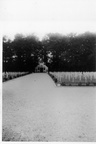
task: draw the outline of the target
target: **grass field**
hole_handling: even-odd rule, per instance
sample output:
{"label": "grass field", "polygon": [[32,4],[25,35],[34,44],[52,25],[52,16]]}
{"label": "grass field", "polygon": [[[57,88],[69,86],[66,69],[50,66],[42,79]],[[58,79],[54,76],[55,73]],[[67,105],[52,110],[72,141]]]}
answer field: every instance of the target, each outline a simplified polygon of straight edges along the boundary
{"label": "grass field", "polygon": [[2,81],[4,82],[18,77],[23,76],[29,73],[27,72],[5,72],[7,73],[3,72],[2,75]]}
{"label": "grass field", "polygon": [[69,85],[69,86],[73,85],[77,86],[75,85],[79,86],[77,85],[82,86],[83,85],[88,86],[92,85],[92,86],[96,85],[96,72],[82,72],[84,73],[80,72],[50,72],[50,75],[53,79],[57,85],[61,85],[64,86]]}

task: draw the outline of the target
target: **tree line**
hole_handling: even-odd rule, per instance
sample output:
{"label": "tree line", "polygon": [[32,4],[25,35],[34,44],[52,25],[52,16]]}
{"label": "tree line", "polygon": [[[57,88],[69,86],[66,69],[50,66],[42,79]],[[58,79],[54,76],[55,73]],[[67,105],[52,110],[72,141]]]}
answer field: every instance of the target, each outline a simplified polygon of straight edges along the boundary
{"label": "tree line", "polygon": [[8,36],[3,36],[3,72],[10,71],[25,71],[34,72],[36,67],[40,61],[44,62],[48,67],[50,72],[51,71],[96,71],[96,34],[94,33],[87,32],[82,34],[76,35],[78,34],[70,33],[69,35],[55,34],[47,34],[40,42],[39,38],[33,35],[25,36],[21,34],[19,34],[15,35],[14,41],[6,37]]}

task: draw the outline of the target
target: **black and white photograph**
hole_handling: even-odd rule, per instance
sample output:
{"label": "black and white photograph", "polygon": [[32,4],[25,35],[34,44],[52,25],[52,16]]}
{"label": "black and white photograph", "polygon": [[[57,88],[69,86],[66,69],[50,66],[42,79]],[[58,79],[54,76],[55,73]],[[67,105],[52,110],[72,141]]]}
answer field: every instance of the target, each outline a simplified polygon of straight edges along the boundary
{"label": "black and white photograph", "polygon": [[1,83],[2,90],[1,92],[1,105],[2,109],[1,120],[1,142],[66,142],[96,142],[96,1],[94,0],[0,0],[0,14],[1,32],[2,46],[1,51],[2,55],[0,60],[2,64],[1,73],[2,78]]}

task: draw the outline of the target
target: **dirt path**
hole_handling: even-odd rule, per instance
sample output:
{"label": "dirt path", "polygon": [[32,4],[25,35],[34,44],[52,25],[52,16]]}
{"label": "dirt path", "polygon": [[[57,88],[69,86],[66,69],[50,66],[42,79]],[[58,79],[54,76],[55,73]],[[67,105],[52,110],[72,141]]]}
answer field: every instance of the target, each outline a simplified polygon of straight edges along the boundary
{"label": "dirt path", "polygon": [[96,88],[91,87],[86,88],[74,87],[56,87],[56,86],[50,77],[46,74],[31,74],[26,76],[9,81],[4,83],[3,86],[3,140],[18,141],[74,141],[96,141]]}

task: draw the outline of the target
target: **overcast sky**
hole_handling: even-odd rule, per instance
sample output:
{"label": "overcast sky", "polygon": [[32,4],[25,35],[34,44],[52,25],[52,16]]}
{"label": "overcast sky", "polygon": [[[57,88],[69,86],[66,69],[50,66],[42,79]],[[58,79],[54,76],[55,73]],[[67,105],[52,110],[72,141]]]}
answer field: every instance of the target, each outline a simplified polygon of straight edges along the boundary
{"label": "overcast sky", "polygon": [[84,31],[96,32],[96,0],[0,0],[0,19],[2,22],[2,32],[3,34],[7,34],[8,36],[13,37],[14,34],[18,33],[29,34],[34,33],[38,35],[41,39],[46,33],[55,32],[62,33],[64,34],[72,32],[79,33],[86,32]]}

